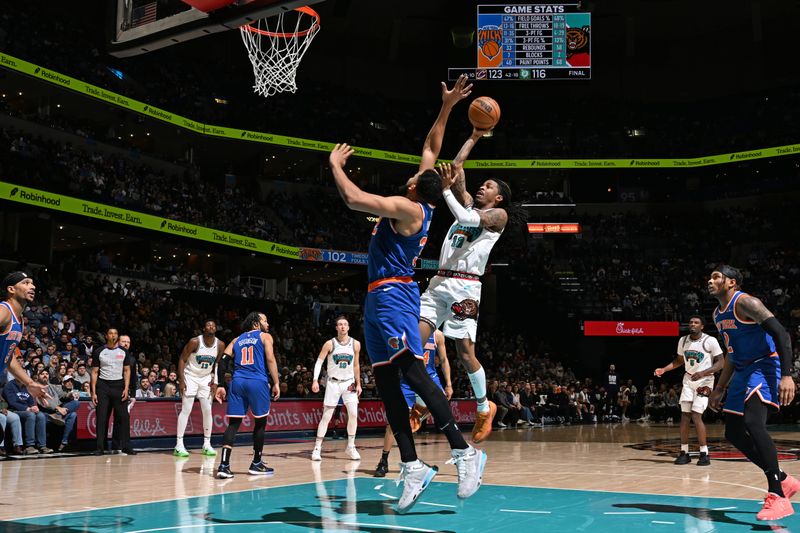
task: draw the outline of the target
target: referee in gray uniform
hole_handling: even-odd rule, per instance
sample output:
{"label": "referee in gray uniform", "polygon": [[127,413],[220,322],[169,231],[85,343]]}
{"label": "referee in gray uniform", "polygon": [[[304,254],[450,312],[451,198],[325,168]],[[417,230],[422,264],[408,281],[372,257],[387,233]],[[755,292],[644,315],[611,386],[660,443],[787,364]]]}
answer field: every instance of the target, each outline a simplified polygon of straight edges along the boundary
{"label": "referee in gray uniform", "polygon": [[105,448],[109,423],[112,407],[114,414],[114,426],[120,428],[118,432],[120,451],[129,455],[136,455],[130,446],[130,422],[127,404],[131,371],[127,351],[118,344],[118,331],[114,328],[108,328],[106,335],[106,345],[100,350],[95,349],[92,358],[92,371],[91,378],[92,400],[96,407],[96,420],[97,444],[95,455],[103,455]]}

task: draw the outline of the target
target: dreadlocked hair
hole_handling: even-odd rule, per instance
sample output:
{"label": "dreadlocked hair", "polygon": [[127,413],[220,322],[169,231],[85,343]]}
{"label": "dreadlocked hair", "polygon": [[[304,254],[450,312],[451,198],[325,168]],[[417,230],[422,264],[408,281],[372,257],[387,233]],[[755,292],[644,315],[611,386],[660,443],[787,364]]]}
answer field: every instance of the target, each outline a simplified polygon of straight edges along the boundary
{"label": "dreadlocked hair", "polygon": [[504,198],[494,206],[506,210],[508,220],[502,236],[499,240],[497,246],[497,255],[508,256],[513,251],[521,247],[526,251],[528,234],[527,229],[527,211],[519,204],[512,203],[512,194],[511,189],[508,183],[500,179],[492,178],[498,186],[499,193]]}

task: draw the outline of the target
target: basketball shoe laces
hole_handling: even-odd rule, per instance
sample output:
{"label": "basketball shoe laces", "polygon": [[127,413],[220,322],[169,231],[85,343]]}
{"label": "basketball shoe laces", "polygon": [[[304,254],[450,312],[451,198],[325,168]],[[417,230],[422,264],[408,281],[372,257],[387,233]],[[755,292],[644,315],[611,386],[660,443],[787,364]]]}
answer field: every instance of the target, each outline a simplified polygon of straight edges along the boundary
{"label": "basketball shoe laces", "polygon": [[446,461],[446,464],[453,464],[457,467],[458,480],[459,484],[467,477],[466,453],[462,453],[457,456],[453,456],[450,460]]}
{"label": "basketball shoe laces", "polygon": [[400,472],[398,478],[394,480],[395,485],[399,487],[400,484],[405,482],[405,478],[407,474],[408,470],[406,466],[406,464],[401,462],[400,465]]}

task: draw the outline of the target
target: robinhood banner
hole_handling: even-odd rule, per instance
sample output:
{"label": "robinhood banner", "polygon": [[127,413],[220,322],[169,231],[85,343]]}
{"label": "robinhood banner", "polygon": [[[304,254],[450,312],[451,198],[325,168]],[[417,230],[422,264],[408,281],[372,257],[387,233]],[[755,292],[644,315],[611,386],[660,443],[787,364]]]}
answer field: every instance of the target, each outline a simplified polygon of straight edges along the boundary
{"label": "robinhood banner", "polygon": [[[38,78],[43,81],[79,92],[85,95],[192,131],[196,133],[235,140],[267,143],[292,148],[329,152],[335,144],[328,142],[205,124],[93,85],[0,52],[0,66]],[[588,169],[592,168],[635,169],[664,168],[689,168],[716,165],[740,161],[784,156],[800,153],[800,143],[756,150],[685,159],[521,159],[499,160],[472,160],[465,163],[465,168],[478,169],[527,170],[536,169]],[[416,165],[421,161],[419,156],[363,147],[353,147],[356,156],[378,160]]]}
{"label": "robinhood banner", "polygon": [[[107,221],[125,224],[136,227],[249,250],[253,252],[274,255],[298,260],[367,265],[367,253],[311,248],[301,248],[196,225],[145,213],[32,188],[8,183],[0,182],[0,199],[51,209],[67,213],[95,218]],[[422,269],[436,269],[439,263],[434,260],[423,260],[418,267]]]}
{"label": "robinhood banner", "polygon": [[0,199],[26,204],[128,225],[144,229],[186,237],[244,249],[256,252],[296,259],[300,259],[300,248],[254,238],[192,224],[96,202],[84,200],[32,188],[0,182]]}

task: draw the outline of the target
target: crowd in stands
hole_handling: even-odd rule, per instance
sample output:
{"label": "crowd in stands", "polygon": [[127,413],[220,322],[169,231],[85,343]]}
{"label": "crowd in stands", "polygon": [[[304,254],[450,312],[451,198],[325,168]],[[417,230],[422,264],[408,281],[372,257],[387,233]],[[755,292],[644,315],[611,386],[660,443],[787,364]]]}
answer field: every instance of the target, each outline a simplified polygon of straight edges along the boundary
{"label": "crowd in stands", "polygon": [[792,248],[782,244],[794,241],[796,230],[789,221],[791,211],[786,204],[768,211],[754,208],[724,209],[698,215],[707,221],[700,227],[695,216],[678,212],[667,215],[618,214],[609,216],[581,216],[581,222],[586,229],[583,239],[570,241],[559,255],[562,270],[571,271],[584,289],[575,296],[575,304],[586,318],[620,319],[687,320],[692,313],[708,316],[714,305],[707,295],[707,279],[715,264],[726,261],[742,268],[745,274],[744,289],[759,296],[770,309],[790,323],[800,320],[800,255]]}
{"label": "crowd in stands", "polygon": [[[47,405],[35,405],[29,395],[13,380],[4,385],[5,404],[0,406],[9,435],[8,449],[14,453],[50,453],[55,449],[64,450],[73,434],[77,401],[90,399],[89,382],[93,354],[104,344],[103,332],[110,326],[131,337],[137,387],[132,396],[138,400],[173,399],[181,394],[176,362],[185,343],[199,332],[203,320],[214,316],[219,325],[218,336],[226,342],[240,331],[239,321],[252,304],[243,299],[241,307],[215,303],[212,296],[204,298],[205,306],[180,298],[177,291],[159,291],[135,281],[124,283],[102,274],[66,281],[53,270],[41,270],[33,273],[38,287],[36,301],[25,310],[24,340],[19,344],[21,362],[35,380],[50,386],[52,399]],[[625,422],[631,420],[669,422],[678,419],[679,384],[649,382],[644,384],[628,379],[581,375],[565,365],[565,355],[545,340],[532,339],[512,330],[509,325],[483,329],[478,340],[478,354],[485,368],[491,396],[499,407],[496,427],[525,427],[539,424]],[[261,301],[270,321],[281,378],[281,393],[284,398],[322,398],[311,391],[313,363],[323,343],[333,335],[335,318],[342,312],[334,307],[316,315],[314,308],[321,295],[294,291],[275,301]],[[454,397],[471,398],[472,389],[451,344],[449,349]],[[797,268],[783,268],[785,258],[752,253],[749,266],[784,277]],[[765,301],[780,313],[785,313],[788,292],[794,292],[794,284],[772,285],[773,291],[765,295]],[[367,353],[361,355],[363,398],[378,398]],[[348,314],[354,337],[363,336],[363,318],[356,312]],[[789,419],[800,414],[800,406],[791,406],[783,416]],[[794,309],[790,316],[800,319],[800,312]],[[323,299],[328,299],[335,290],[329,290]],[[796,342],[799,330],[792,331]],[[794,365],[800,368],[800,356]],[[800,349],[795,341],[796,356]]]}

